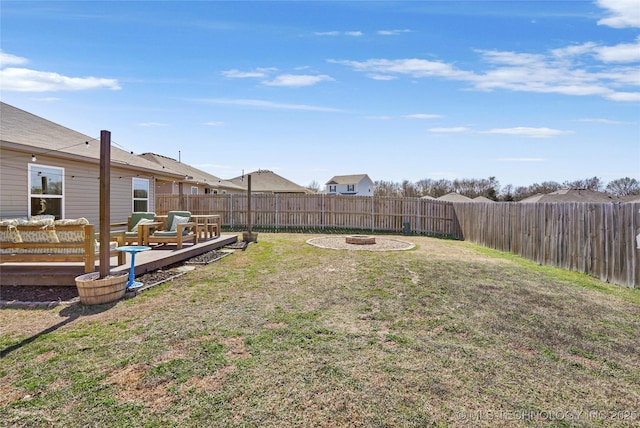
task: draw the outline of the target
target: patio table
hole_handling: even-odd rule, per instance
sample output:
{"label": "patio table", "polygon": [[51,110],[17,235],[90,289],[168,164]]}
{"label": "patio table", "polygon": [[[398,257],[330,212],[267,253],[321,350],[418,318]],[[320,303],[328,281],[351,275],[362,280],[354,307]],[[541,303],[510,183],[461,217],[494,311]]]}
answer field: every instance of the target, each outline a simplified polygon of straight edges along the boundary
{"label": "patio table", "polygon": [[134,265],[135,267],[135,255],[139,252],[151,250],[151,247],[145,246],[125,246],[121,247],[117,247],[116,250],[119,251],[126,252],[131,254],[131,264],[128,282],[126,286],[127,290],[131,290],[139,288],[143,286],[143,282],[138,282],[134,280],[135,276]]}
{"label": "patio table", "polygon": [[221,228],[221,215],[215,215],[211,214],[207,215],[199,214],[197,215],[192,215],[191,218],[197,223],[198,233],[202,230],[203,238],[212,238],[218,235],[214,235],[214,228],[218,234],[220,234]]}

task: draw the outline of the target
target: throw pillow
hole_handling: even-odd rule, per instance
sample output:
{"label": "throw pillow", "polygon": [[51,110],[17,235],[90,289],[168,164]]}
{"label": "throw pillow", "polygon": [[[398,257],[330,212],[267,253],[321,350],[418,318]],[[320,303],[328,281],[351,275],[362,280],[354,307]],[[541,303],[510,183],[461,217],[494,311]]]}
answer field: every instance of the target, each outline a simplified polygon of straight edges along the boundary
{"label": "throw pillow", "polygon": [[191,220],[190,219],[189,217],[178,216],[176,214],[173,218],[172,224],[170,230],[172,232],[176,232],[178,224],[182,224],[187,223]]}
{"label": "throw pillow", "polygon": [[31,226],[40,226],[44,227],[49,226],[53,226],[54,222],[53,218],[46,218],[42,219],[38,219],[32,220],[34,219],[27,220],[21,219],[17,219],[18,225]]}
{"label": "throw pillow", "polygon": [[131,232],[137,232],[138,230],[138,226],[144,224],[149,224],[155,222],[155,220],[146,218],[141,218],[133,227],[131,230]]}
{"label": "throw pillow", "polygon": [[0,229],[0,242],[15,243],[21,243],[22,241],[21,236],[19,232],[16,227],[18,221],[14,220],[0,220],[0,226],[6,226],[6,230],[5,228]]}

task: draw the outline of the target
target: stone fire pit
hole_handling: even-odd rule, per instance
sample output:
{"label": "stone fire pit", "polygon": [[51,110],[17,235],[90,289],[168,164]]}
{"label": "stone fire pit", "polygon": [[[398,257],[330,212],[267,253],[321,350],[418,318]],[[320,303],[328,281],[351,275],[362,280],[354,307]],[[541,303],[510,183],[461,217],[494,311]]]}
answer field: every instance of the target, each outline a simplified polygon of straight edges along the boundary
{"label": "stone fire pit", "polygon": [[348,244],[365,245],[372,245],[376,243],[375,237],[371,236],[363,235],[352,235],[346,237],[344,241]]}

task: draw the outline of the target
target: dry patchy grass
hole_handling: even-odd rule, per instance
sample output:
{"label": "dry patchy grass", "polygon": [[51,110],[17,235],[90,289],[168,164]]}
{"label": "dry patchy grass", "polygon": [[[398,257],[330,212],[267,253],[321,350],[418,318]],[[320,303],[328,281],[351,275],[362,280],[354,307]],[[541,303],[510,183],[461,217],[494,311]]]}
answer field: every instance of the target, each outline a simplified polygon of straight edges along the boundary
{"label": "dry patchy grass", "polygon": [[634,426],[639,423],[640,377],[640,308],[637,290],[622,290],[583,275],[547,268],[467,243],[419,237],[408,238],[418,246],[412,251],[385,253],[320,249],[304,243],[310,234],[261,234],[259,243],[132,299],[107,307],[82,307],[46,310],[3,310],[0,314],[0,348],[10,351],[0,361],[0,419],[10,426],[320,426]]}

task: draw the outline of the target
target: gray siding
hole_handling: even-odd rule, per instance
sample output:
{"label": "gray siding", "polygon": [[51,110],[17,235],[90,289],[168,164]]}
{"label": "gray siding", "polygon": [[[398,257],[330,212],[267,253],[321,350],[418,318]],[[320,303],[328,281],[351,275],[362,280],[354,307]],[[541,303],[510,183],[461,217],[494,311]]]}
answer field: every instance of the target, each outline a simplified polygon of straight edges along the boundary
{"label": "gray siding", "polygon": [[[99,164],[66,159],[48,155],[38,155],[37,164],[60,167],[65,169],[65,175],[64,214],[66,218],[84,217],[99,228]],[[0,171],[0,218],[24,217],[28,215],[28,165],[31,161],[31,154],[4,149],[2,153],[2,167]],[[136,177],[149,179],[150,188],[149,195],[149,210],[153,212],[155,205],[155,177],[120,167],[113,167],[111,171],[111,222],[117,222],[126,221],[132,210],[132,178]]]}

